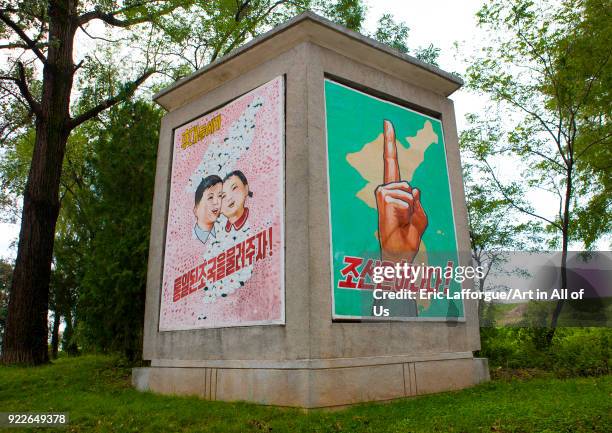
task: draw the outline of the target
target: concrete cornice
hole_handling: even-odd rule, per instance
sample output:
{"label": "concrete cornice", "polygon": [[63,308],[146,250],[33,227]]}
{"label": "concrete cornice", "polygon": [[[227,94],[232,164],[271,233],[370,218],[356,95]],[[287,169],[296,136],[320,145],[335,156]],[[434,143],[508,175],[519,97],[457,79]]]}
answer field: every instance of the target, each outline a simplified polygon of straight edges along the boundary
{"label": "concrete cornice", "polygon": [[461,359],[473,359],[473,352],[447,352],[438,353],[403,355],[346,358],[314,359],[283,360],[279,361],[273,360],[191,360],[157,359],[151,360],[151,367],[196,368],[207,368],[260,369],[319,369],[342,368],[397,364],[413,362],[422,362]]}
{"label": "concrete cornice", "polygon": [[423,62],[411,56],[404,54],[365,36],[339,25],[311,12],[307,11],[280,25],[193,73],[183,78],[156,94],[153,99],[165,109],[172,111],[204,93],[209,91],[229,80],[252,69],[303,42],[309,42],[334,51],[372,67],[444,96],[448,96],[461,87],[463,82],[460,78],[441,69]]}

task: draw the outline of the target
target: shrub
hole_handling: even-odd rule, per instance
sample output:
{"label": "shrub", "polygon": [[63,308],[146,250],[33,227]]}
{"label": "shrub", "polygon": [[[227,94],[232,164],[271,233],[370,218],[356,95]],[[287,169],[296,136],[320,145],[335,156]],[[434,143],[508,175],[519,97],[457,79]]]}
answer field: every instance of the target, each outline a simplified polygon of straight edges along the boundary
{"label": "shrub", "polygon": [[612,330],[608,328],[558,328],[550,347],[542,344],[543,335],[548,329],[535,327],[498,327],[498,328],[481,328],[481,349],[477,355],[489,358],[490,367],[499,367],[511,369],[539,369],[551,372],[560,377],[601,375],[611,373],[611,352],[610,345],[612,338]]}
{"label": "shrub", "polygon": [[564,328],[554,339],[550,349],[550,354],[555,374],[563,377],[576,376],[587,376],[609,374],[611,370],[611,355],[610,342],[612,332],[607,328]]}

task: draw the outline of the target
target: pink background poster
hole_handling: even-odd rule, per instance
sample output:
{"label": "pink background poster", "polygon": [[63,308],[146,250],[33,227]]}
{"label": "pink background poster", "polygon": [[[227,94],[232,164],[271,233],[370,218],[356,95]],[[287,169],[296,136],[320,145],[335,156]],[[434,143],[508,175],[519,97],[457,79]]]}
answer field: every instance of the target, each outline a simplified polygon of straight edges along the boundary
{"label": "pink background poster", "polygon": [[284,77],[278,77],[271,81],[216,110],[174,130],[172,167],[160,313],[160,331],[284,323],[284,235],[283,222],[284,198]]}

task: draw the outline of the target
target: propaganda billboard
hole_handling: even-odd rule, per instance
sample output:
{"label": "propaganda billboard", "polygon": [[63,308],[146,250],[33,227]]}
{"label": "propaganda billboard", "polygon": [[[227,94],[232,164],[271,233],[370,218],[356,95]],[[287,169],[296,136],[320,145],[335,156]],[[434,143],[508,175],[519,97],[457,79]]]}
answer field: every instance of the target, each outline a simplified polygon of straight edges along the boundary
{"label": "propaganda billboard", "polygon": [[[463,304],[460,298],[452,299],[461,289],[462,277],[458,278],[454,271],[458,265],[457,245],[442,122],[438,119],[327,79],[325,89],[329,206],[332,299],[333,319],[410,320],[462,320],[464,316]],[[403,266],[412,272],[409,277],[387,276],[383,280],[374,278],[377,267]],[[441,294],[437,297],[419,296],[425,292]]]}
{"label": "propaganda billboard", "polygon": [[165,331],[240,326],[279,324],[284,323],[284,144],[284,77],[278,77],[213,111],[175,129],[173,135],[173,151],[160,309],[159,331]]}

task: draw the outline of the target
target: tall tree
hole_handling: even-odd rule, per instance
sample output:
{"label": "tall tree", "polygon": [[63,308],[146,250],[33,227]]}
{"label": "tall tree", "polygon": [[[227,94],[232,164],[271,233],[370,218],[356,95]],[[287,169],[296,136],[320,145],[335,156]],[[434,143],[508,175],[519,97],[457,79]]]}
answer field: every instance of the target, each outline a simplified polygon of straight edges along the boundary
{"label": "tall tree", "polygon": [[[592,248],[597,240],[612,233],[612,148],[611,144],[612,130],[611,116],[612,96],[610,89],[612,85],[612,63],[610,47],[612,43],[612,3],[608,1],[600,1],[589,0],[582,3],[581,18],[576,24],[575,29],[560,40],[557,46],[558,53],[554,67],[555,82],[564,83],[566,97],[576,94],[580,95],[580,87],[586,85],[586,91],[580,101],[580,111],[575,114],[578,129],[575,141],[576,153],[581,156],[575,161],[578,178],[577,195],[588,197],[584,204],[577,209],[577,217],[570,225],[570,231],[574,233],[576,238],[584,242],[586,248]],[[551,105],[557,109],[562,109],[555,101],[555,88],[551,86],[544,88]]]}
{"label": "tall tree", "polygon": [[[547,2],[492,0],[478,12],[479,23],[492,36],[467,71],[469,88],[488,94],[504,114],[507,124],[514,124],[509,130],[494,136],[481,127],[481,139],[471,140],[469,147],[470,154],[487,174],[489,180],[514,209],[541,222],[552,236],[550,245],[561,248],[561,288],[567,288],[567,254],[570,241],[582,241],[588,244],[609,229],[610,201],[599,202],[600,213],[608,214],[595,222],[586,210],[591,199],[600,196],[605,186],[586,175],[592,167],[593,155],[609,152],[612,136],[609,124],[609,98],[612,33],[610,22],[612,6],[607,0],[564,0],[559,3]],[[554,208],[538,212],[526,198],[527,192],[534,188],[544,190],[556,204]],[[506,183],[499,174],[505,163],[515,165],[522,163],[524,169],[518,178]],[[561,299],[552,314],[547,339],[551,342],[563,304]],[[484,115],[472,122],[473,127],[497,121]]]}
{"label": "tall tree", "polygon": [[[0,37],[9,41],[0,47],[9,50],[23,50],[24,57],[9,58],[9,68],[0,74],[0,81],[12,83],[34,118],[35,134],[34,148],[23,198],[23,206],[17,256],[13,275],[2,359],[6,363],[40,364],[48,361],[47,344],[47,315],[49,295],[49,284],[55,227],[59,212],[59,189],[62,164],[69,135],[79,125],[132,94],[155,70],[155,65],[150,63],[132,80],[128,81],[114,94],[81,112],[71,112],[71,100],[75,75],[86,59],[76,64],[74,57],[74,47],[77,30],[96,20],[111,26],[126,28],[153,21],[157,17],[183,6],[182,2],[146,0],[125,3],[105,2],[98,4],[73,0],[50,0],[46,2],[32,0],[13,4],[4,2],[0,4]],[[34,70],[34,62],[42,67],[41,94],[36,94],[29,84]]]}

